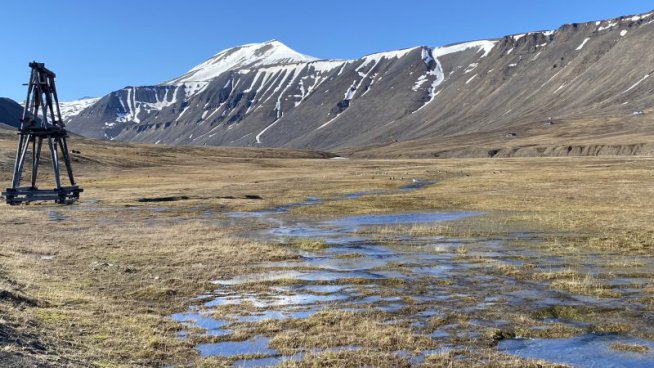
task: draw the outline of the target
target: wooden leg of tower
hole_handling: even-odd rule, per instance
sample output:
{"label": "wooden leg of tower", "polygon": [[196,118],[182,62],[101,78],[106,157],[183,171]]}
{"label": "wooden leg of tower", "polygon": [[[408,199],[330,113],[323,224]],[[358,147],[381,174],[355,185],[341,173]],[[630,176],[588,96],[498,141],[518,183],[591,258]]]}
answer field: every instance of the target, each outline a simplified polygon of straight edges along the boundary
{"label": "wooden leg of tower", "polygon": [[62,137],[61,139],[60,137],[60,143],[62,154],[63,159],[66,166],[71,186],[75,186],[76,185],[73,173],[71,160],[67,145],[66,137]]}
{"label": "wooden leg of tower", "polygon": [[57,142],[55,138],[49,136],[48,140],[52,161],[52,165],[55,178],[56,188],[57,190],[61,189],[61,182],[59,164],[58,153]]}
{"label": "wooden leg of tower", "polygon": [[21,173],[19,171],[19,166],[20,158],[22,151],[22,147],[24,139],[24,135],[20,135],[14,163],[14,170],[12,182],[12,188],[17,188],[20,183],[20,177]]}
{"label": "wooden leg of tower", "polygon": [[36,182],[38,170],[39,155],[38,151],[39,147],[38,148],[37,138],[34,136],[31,137],[32,151],[32,166],[31,183],[31,187],[32,189],[36,189]]}
{"label": "wooden leg of tower", "polygon": [[38,170],[40,162],[42,150],[43,143],[43,139],[44,138],[40,137],[38,139],[37,149],[36,164],[36,169],[34,173],[35,181],[38,174]]}
{"label": "wooden leg of tower", "polygon": [[20,185],[21,178],[25,160],[26,160],[27,152],[29,146],[29,142],[31,135],[26,135],[20,134],[19,144],[15,164],[14,176],[12,184],[13,188],[18,188]]}

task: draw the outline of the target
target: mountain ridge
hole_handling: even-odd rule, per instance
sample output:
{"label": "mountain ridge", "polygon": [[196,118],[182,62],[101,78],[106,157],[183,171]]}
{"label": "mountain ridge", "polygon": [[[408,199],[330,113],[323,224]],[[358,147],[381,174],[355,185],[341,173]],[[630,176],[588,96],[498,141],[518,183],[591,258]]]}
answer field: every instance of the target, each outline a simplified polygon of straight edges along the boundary
{"label": "mountain ridge", "polygon": [[[651,13],[586,23],[565,25],[553,31],[541,31],[507,36],[493,40],[480,40],[435,47],[422,46],[373,54],[352,60],[325,60],[288,58],[279,62],[269,62],[265,59],[261,63],[251,58],[242,63],[229,64],[209,79],[194,82],[182,76],[157,86],[128,87],[105,96],[71,120],[71,130],[91,137],[150,143],[284,147],[341,150],[432,137],[442,137],[503,129],[529,121],[547,121],[549,116],[561,119],[585,115],[625,115],[643,111],[649,104],[644,95],[650,87],[648,81],[650,55],[635,57],[633,50],[653,37]],[[219,52],[200,66],[220,55],[232,55],[243,46]],[[619,97],[635,93],[640,101],[624,101]],[[624,67],[624,58],[635,60],[633,71]],[[259,49],[265,43],[248,45]]]}

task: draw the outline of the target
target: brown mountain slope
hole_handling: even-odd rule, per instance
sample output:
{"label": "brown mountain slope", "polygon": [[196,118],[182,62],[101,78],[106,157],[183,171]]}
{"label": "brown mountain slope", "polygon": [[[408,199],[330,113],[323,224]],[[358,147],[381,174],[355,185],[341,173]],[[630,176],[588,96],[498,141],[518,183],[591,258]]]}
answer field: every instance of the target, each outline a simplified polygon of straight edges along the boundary
{"label": "brown mountain slope", "polygon": [[[126,141],[169,144],[308,148],[363,154],[361,147],[370,147],[365,155],[432,157],[454,155],[486,155],[490,151],[509,149],[508,156],[515,147],[541,145],[538,154],[560,154],[558,146],[581,145],[604,145],[617,146],[648,143],[650,134],[648,108],[654,104],[651,94],[654,89],[654,54],[648,51],[654,37],[654,15],[644,14],[604,21],[565,25],[555,31],[539,32],[437,48],[423,47],[377,54],[350,61],[317,61],[293,52],[289,58],[265,59],[267,53],[277,54],[291,51],[277,41],[227,50],[194,69],[193,75],[211,76],[197,82],[185,79],[149,87],[130,87],[111,93],[70,121],[71,130],[88,136]],[[234,63],[233,55],[244,55],[246,63]]]}

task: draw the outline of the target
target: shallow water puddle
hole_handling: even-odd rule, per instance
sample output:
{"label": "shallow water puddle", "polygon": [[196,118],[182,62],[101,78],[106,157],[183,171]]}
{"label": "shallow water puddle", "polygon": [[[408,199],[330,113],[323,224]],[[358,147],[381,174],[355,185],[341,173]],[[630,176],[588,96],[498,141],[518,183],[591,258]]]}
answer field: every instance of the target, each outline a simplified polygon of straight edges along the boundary
{"label": "shallow water puddle", "polygon": [[[460,220],[481,214],[472,212],[416,213],[352,216],[326,221],[306,221],[289,216],[287,212],[293,208],[323,203],[322,199],[310,198],[303,202],[258,212],[229,214],[234,221],[257,221],[265,223],[266,229],[256,235],[269,241],[286,242],[290,239],[306,238],[324,242],[326,248],[313,251],[297,250],[298,260],[262,263],[257,265],[261,272],[241,275],[230,279],[214,280],[217,290],[203,297],[200,309],[172,316],[187,326],[205,331],[199,336],[228,336],[232,330],[249,331],[251,338],[244,341],[228,341],[197,345],[202,356],[215,355],[232,359],[236,366],[258,366],[275,365],[287,360],[303,359],[304,354],[317,351],[299,351],[291,356],[283,356],[268,345],[270,337],[256,332],[256,324],[261,322],[308,318],[324,310],[360,312],[379,311],[389,313],[388,323],[408,323],[420,333],[453,346],[459,341],[479,340],[488,328],[501,328],[509,324],[501,311],[521,309],[527,313],[553,305],[576,305],[607,306],[625,301],[601,300],[595,297],[572,295],[549,288],[547,284],[516,279],[497,272],[497,268],[520,267],[531,262],[552,269],[562,268],[563,259],[542,256],[533,250],[512,248],[502,241],[462,240],[439,237],[390,236],[381,240],[373,238],[379,226],[430,224]],[[607,355],[588,353],[584,361],[597,366],[609,361],[609,352],[617,356],[616,362],[630,364],[631,360],[650,362],[647,354],[635,356],[631,353],[618,353],[605,346],[629,339],[615,335],[602,336],[584,335],[573,339],[535,340],[504,340],[498,348],[502,351],[520,356],[551,360],[560,350],[582,355],[593,350],[604,349]],[[430,329],[429,319],[460,313],[476,316],[468,320],[452,320]],[[394,352],[415,364],[421,363],[430,352],[444,352],[440,350]],[[362,191],[331,200],[349,200],[383,193]],[[398,191],[418,190],[434,183],[418,181],[404,187]],[[221,316],[220,321],[207,316],[214,311]],[[615,284],[630,285],[629,280],[616,280]],[[562,321],[543,321],[554,324]]]}
{"label": "shallow water puddle", "polygon": [[278,355],[278,351],[268,348],[269,338],[262,336],[257,336],[252,339],[244,341],[215,343],[207,344],[201,344],[196,347],[203,357],[214,355],[218,355],[228,357],[243,355]]}
{"label": "shallow water puddle", "polygon": [[290,271],[273,271],[265,273],[244,275],[228,280],[218,280],[212,281],[212,283],[225,286],[234,285],[239,285],[251,283],[263,282],[292,279],[300,281],[312,281],[329,282],[347,279],[378,279],[385,278],[386,274],[378,273],[373,273],[362,271],[343,272],[331,271]]}
{"label": "shallow water puddle", "polygon": [[[581,336],[565,339],[519,339],[502,341],[499,345],[499,349],[524,358],[541,359],[553,362],[573,365],[577,367],[654,367],[654,342],[640,339],[608,334],[587,334]],[[622,351],[612,348],[613,344],[635,345],[643,347],[643,353]]]}
{"label": "shallow water puddle", "polygon": [[[212,281],[219,287],[214,298],[204,303],[203,307],[209,309],[237,305],[248,305],[254,309],[228,313],[227,320],[242,322],[307,318],[322,310],[365,311],[373,308],[383,312],[394,313],[404,309],[406,298],[412,295],[412,291],[391,289],[384,292],[404,295],[382,295],[382,286],[377,283],[389,280],[409,280],[421,277],[443,277],[455,267],[441,262],[451,262],[452,255],[444,252],[452,246],[449,242],[435,247],[436,253],[393,249],[376,243],[369,239],[351,236],[357,229],[371,225],[425,223],[453,220],[476,215],[471,213],[426,213],[422,214],[408,214],[352,217],[293,228],[286,219],[284,228],[275,228],[269,231],[271,237],[307,236],[328,241],[339,240],[321,251],[297,251],[303,257],[296,261],[271,262],[259,265],[262,269],[273,268],[277,270],[238,276],[232,279]],[[242,366],[274,364],[294,357],[283,357],[267,347],[267,341],[263,336],[251,340],[197,345],[203,356],[214,355],[229,357],[236,355],[271,355],[271,357],[239,360],[236,364]],[[269,282],[293,280],[302,284],[285,286],[258,287],[256,292],[242,292],[240,288]],[[422,353],[411,354],[411,359],[423,359]],[[432,294],[426,301],[440,299],[441,295]],[[195,321],[198,326],[206,320],[195,317]],[[226,321],[221,327],[230,327]],[[357,280],[356,284],[350,284],[351,280]]]}
{"label": "shallow water puddle", "polygon": [[378,215],[351,216],[332,221],[330,223],[348,230],[352,228],[369,225],[390,225],[419,224],[434,223],[460,220],[468,217],[479,216],[481,213],[467,212],[456,212],[452,213],[412,213],[400,214]]}
{"label": "shallow water puddle", "polygon": [[307,309],[294,311],[290,310],[279,311],[277,310],[268,310],[260,312],[253,312],[246,315],[236,317],[238,322],[259,322],[273,320],[298,319],[303,319],[308,318],[319,311],[319,309]]}
{"label": "shallow water puddle", "polygon": [[275,366],[283,363],[287,361],[302,360],[304,356],[303,354],[297,354],[297,355],[286,357],[272,357],[253,359],[248,359],[238,360],[233,363],[233,366],[238,367],[262,367]]}
{"label": "shallow water puddle", "polygon": [[[232,331],[223,328],[229,323],[227,321],[219,320],[194,312],[189,312],[187,313],[180,313],[172,315],[172,319],[182,323],[192,328],[197,328],[205,330],[205,334],[208,336],[220,336],[232,334]],[[182,335],[187,336],[188,332]]]}
{"label": "shallow water puddle", "polygon": [[209,302],[205,303],[205,307],[212,307],[230,305],[252,304],[255,308],[265,308],[285,306],[289,306],[306,305],[319,303],[323,303],[340,300],[347,299],[347,296],[343,295],[325,295],[303,294],[290,294],[288,295],[276,295],[265,298],[249,297],[242,297],[238,295],[220,297],[216,298]]}
{"label": "shallow water puddle", "polygon": [[384,191],[369,191],[350,193],[332,198],[323,199],[315,197],[306,197],[305,201],[301,202],[288,204],[260,211],[246,212],[232,212],[227,214],[227,216],[237,218],[258,218],[269,217],[285,213],[295,208],[313,206],[326,202],[342,201],[347,200],[355,200],[368,195],[386,195],[395,193],[416,191],[430,186],[437,183],[433,181],[413,179],[411,183],[403,186],[396,190]]}
{"label": "shallow water puddle", "polygon": [[51,210],[47,212],[47,214],[49,221],[58,222],[60,222],[66,220],[66,216],[61,212],[59,211]]}

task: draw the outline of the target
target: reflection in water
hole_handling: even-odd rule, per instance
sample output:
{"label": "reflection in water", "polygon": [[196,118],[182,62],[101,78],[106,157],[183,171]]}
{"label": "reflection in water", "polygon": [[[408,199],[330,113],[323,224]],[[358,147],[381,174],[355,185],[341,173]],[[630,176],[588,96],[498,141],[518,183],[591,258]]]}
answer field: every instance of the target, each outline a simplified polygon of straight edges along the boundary
{"label": "reflection in water", "polygon": [[203,357],[214,355],[218,355],[228,357],[242,355],[274,355],[278,354],[276,350],[268,348],[269,338],[262,336],[257,336],[252,339],[244,341],[232,342],[226,342],[207,344],[201,344],[197,346],[197,348]]}
{"label": "reflection in water", "polygon": [[[298,260],[261,263],[262,272],[213,281],[217,288],[198,310],[172,316],[189,327],[202,329],[207,336],[229,335],[232,323],[255,323],[263,321],[308,318],[323,310],[360,311],[383,311],[406,320],[418,328],[424,328],[430,318],[449,312],[488,311],[500,306],[529,306],[536,308],[559,304],[575,305],[580,302],[579,296],[567,296],[551,289],[545,284],[527,283],[485,270],[490,266],[478,260],[490,260],[500,267],[520,266],[528,262],[548,262],[555,265],[563,260],[543,257],[532,250],[511,248],[501,241],[468,241],[435,237],[396,237],[382,240],[366,235],[379,226],[430,224],[460,220],[481,214],[472,212],[409,213],[357,216],[350,216],[328,221],[307,221],[288,215],[290,209],[324,203],[321,199],[308,197],[307,201],[258,212],[228,214],[233,221],[257,221],[268,227],[259,235],[270,241],[286,242],[289,238],[308,238],[324,242],[327,247],[315,251],[297,250]],[[636,356],[631,353],[617,353],[606,347],[612,342],[633,341],[618,335],[586,335],[575,338],[548,340],[505,340],[500,345],[500,350],[521,356],[592,366],[636,366],[631,362],[652,363],[651,354]],[[268,336],[257,336],[245,341],[230,341],[196,346],[203,356],[236,357],[242,355],[257,355],[257,359],[242,359],[235,362],[235,366],[256,366],[280,364],[285,360],[303,359],[304,353],[320,352],[315,350],[284,356],[268,346]],[[425,332],[435,340],[475,338],[474,328],[466,328],[463,332],[455,321]],[[490,315],[487,320],[467,321],[468,327],[501,328],[509,323]],[[415,364],[421,364],[429,353],[442,353],[445,349],[430,351],[395,352]],[[434,183],[427,181],[415,181],[398,191],[418,190]],[[331,200],[352,200],[368,195],[382,195],[382,192],[359,192]],[[581,355],[583,359],[571,361],[554,359],[561,351],[568,355]],[[215,308],[220,308],[224,321],[205,316]],[[463,246],[468,257],[462,257],[459,251]],[[228,306],[249,306],[241,310]],[[249,284],[257,287],[247,292]]]}
{"label": "reflection in water", "polygon": [[[525,358],[534,359],[541,359],[553,362],[573,365],[577,367],[654,367],[654,342],[646,340],[631,338],[613,334],[587,334],[581,336],[564,339],[518,339],[502,341],[499,346],[500,350]],[[611,348],[611,345],[616,343],[643,346],[649,349],[643,353],[617,351]]]}

